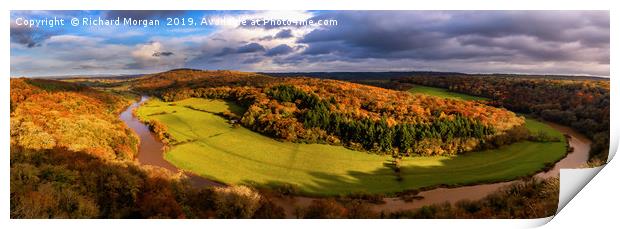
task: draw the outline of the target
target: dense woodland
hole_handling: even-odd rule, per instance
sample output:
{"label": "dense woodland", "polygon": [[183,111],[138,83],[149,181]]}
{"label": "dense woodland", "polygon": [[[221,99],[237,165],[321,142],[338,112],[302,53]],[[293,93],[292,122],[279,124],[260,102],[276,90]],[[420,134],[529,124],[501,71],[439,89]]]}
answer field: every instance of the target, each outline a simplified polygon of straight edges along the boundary
{"label": "dense woodland", "polygon": [[133,159],[137,150],[138,140],[134,133],[125,127],[116,114],[129,104],[129,101],[108,93],[103,93],[80,85],[57,81],[36,79],[12,79],[10,83],[11,89],[10,103],[11,111],[11,144],[27,149],[40,150],[44,149],[63,148],[74,151],[84,151],[92,155],[107,159]]}
{"label": "dense woodland", "polygon": [[610,80],[586,80],[550,79],[527,77],[507,76],[415,76],[393,80],[399,87],[405,89],[416,84],[446,88],[452,91],[473,95],[491,98],[490,105],[507,108],[511,110],[533,115],[548,121],[554,122],[569,126],[584,134],[593,140],[592,148],[590,153],[591,161],[604,162],[608,156],[610,119]]}
{"label": "dense woodland", "polygon": [[451,155],[475,150],[485,147],[495,147],[527,138],[527,134],[520,134],[524,128],[524,119],[505,109],[497,108],[472,101],[460,101],[407,93],[340,81],[305,78],[276,78],[258,74],[222,71],[175,70],[143,77],[132,83],[132,89],[157,96],[166,101],[173,101],[193,97],[232,100],[248,109],[239,120],[241,124],[248,128],[283,140],[299,142],[341,144],[355,149],[403,155]]}
{"label": "dense woodland", "polygon": [[10,210],[10,218],[232,218],[284,218],[283,208],[275,206],[268,198],[249,188],[241,186],[199,189],[193,188],[181,174],[169,174],[165,169],[139,165],[134,159],[137,152],[138,138],[118,118],[119,112],[131,102],[118,95],[99,91],[75,84],[49,80],[11,79],[11,87]]}
{"label": "dense woodland", "polygon": [[495,192],[482,199],[473,201],[469,200],[463,200],[452,204],[447,202],[425,206],[412,210],[403,210],[392,212],[377,212],[372,210],[366,199],[354,199],[348,198],[315,200],[308,206],[297,210],[296,215],[299,218],[319,219],[324,218],[383,218],[422,219],[476,219],[493,218],[497,219],[526,218],[544,218],[555,214],[559,197],[559,178],[549,178],[544,180],[530,179],[518,181]]}
{"label": "dense woodland", "polygon": [[[284,218],[284,210],[271,200],[270,194],[242,186],[195,188],[180,174],[171,174],[164,169],[141,165],[134,160],[139,139],[118,118],[118,113],[129,104],[129,100],[118,95],[60,81],[27,79],[11,79],[10,200],[10,218]],[[247,125],[250,120],[261,123],[281,117],[293,117],[300,128],[338,133],[326,126],[324,117],[338,117],[343,126],[335,125],[342,129],[351,123],[367,123],[367,128],[375,128],[379,136],[386,136],[386,129],[400,135],[413,128],[429,128],[431,138],[436,130],[455,138],[468,137],[512,131],[522,120],[506,110],[493,108],[476,103],[458,103],[421,96],[409,97],[399,93],[387,94],[386,98],[378,97],[381,101],[390,101],[390,105],[364,104],[364,100],[352,100],[341,106],[333,105],[346,100],[352,94],[369,100],[384,92],[380,88],[352,85],[350,90],[330,86],[345,86],[332,81],[300,79],[277,83],[250,73],[246,77],[266,86],[260,87],[246,81],[218,82],[229,86],[214,88],[206,87],[214,81],[199,80],[202,84],[200,88],[185,86],[179,91],[160,85],[154,88],[143,87],[143,89],[168,100],[179,99],[185,96],[201,96],[230,99],[246,105],[249,109],[244,116]],[[557,201],[557,180],[522,182],[479,201],[459,203],[455,205],[437,205],[425,207],[419,210],[393,213],[373,212],[367,200],[353,197],[317,200],[309,206],[297,209],[297,216],[305,218],[378,218],[499,217],[506,218],[547,216],[554,212]],[[422,100],[414,106],[399,111],[399,100]],[[404,147],[401,143],[375,141],[378,147]],[[468,131],[450,131],[451,125],[468,126]],[[515,124],[489,128],[488,124],[496,121]],[[407,115],[420,105],[421,116]],[[172,80],[169,86],[194,83]],[[481,116],[471,116],[472,109],[479,109]],[[417,138],[419,132],[407,132],[411,138]],[[348,139],[344,133],[337,138]],[[156,85],[161,82],[146,80]],[[256,109],[252,115],[248,115],[251,109]],[[217,78],[224,81],[228,78]]]}

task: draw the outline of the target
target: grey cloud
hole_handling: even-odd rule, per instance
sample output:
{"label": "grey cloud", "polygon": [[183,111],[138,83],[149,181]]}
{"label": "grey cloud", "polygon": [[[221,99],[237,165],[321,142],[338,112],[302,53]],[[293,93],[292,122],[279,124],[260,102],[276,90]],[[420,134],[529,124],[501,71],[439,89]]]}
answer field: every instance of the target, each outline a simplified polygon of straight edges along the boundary
{"label": "grey cloud", "polygon": [[[541,40],[565,42],[577,41],[590,44],[609,43],[609,13],[605,11],[493,11],[488,12],[480,12],[476,14],[464,12],[458,12],[450,15],[449,23],[444,23],[436,27],[436,30],[441,31],[451,36],[468,35],[473,34],[488,37],[498,37],[511,36],[517,34],[535,37]],[[598,28],[603,29],[598,31],[592,30],[587,33],[580,34],[575,32],[581,30],[587,29]]]}
{"label": "grey cloud", "polygon": [[93,70],[102,69],[106,69],[106,67],[94,65],[92,64],[81,64],[76,67],[71,68],[73,69],[80,70]]}
{"label": "grey cloud", "polygon": [[262,61],[263,59],[264,58],[256,57],[252,57],[254,58],[249,58],[242,61],[242,64],[254,64]]}
{"label": "grey cloud", "polygon": [[174,53],[172,52],[166,51],[162,51],[164,52],[157,52],[153,53],[153,55],[151,56],[158,57],[165,57],[174,55]]}
{"label": "grey cloud", "polygon": [[269,41],[274,39],[274,37],[270,35],[267,36],[266,36],[259,38],[255,39],[255,40],[262,41]]}
{"label": "grey cloud", "polygon": [[551,59],[556,60],[564,60],[577,59],[579,58],[578,53],[573,53],[575,52],[574,48],[570,48],[562,47],[562,43],[550,42],[546,43],[535,39],[529,39],[526,37],[493,38],[476,36],[474,37],[466,37],[458,40],[464,45],[471,45],[481,47],[498,48],[507,53],[520,54],[530,57],[534,60],[547,60]]}
{"label": "grey cloud", "polygon": [[18,26],[11,23],[10,30],[10,38],[11,42],[23,45],[29,48],[40,46],[42,42],[52,36],[54,33],[52,32],[36,30],[28,27]]}
{"label": "grey cloud", "polygon": [[215,54],[216,57],[220,57],[225,56],[231,54],[241,54],[250,53],[261,52],[265,51],[265,48],[261,45],[257,43],[250,43],[237,48],[224,47],[220,52]]}
{"label": "grey cloud", "polygon": [[587,63],[596,62],[609,65],[609,13],[604,11],[442,11],[338,11],[317,15],[312,19],[338,19],[338,26],[317,28],[296,41],[308,47],[298,56],[279,60],[281,64],[288,60],[295,62],[302,60],[317,61],[313,56],[334,58],[341,61],[356,62],[356,59],[380,59],[395,60],[405,59],[427,61],[467,60],[473,63],[498,62],[522,64],[538,61],[551,61],[556,62],[569,61]]}
{"label": "grey cloud", "polygon": [[339,50],[346,49],[346,45],[344,45],[342,41],[324,41],[320,42],[314,42],[309,45],[303,52],[303,54],[310,55],[316,55],[327,54],[338,51]]}
{"label": "grey cloud", "polygon": [[249,53],[265,51],[265,48],[261,45],[257,43],[250,43],[240,47],[236,50],[236,53]]}
{"label": "grey cloud", "polygon": [[219,53],[215,54],[215,56],[219,57],[234,53],[235,53],[235,49],[228,47],[226,47],[222,49]]}
{"label": "grey cloud", "polygon": [[131,70],[143,69],[144,67],[144,65],[136,62],[133,62],[129,63],[125,65],[125,69],[133,69]]}
{"label": "grey cloud", "polygon": [[286,29],[279,31],[275,36],[275,38],[282,39],[289,38],[293,37],[292,30],[290,29]]}
{"label": "grey cloud", "polygon": [[293,48],[285,44],[282,44],[268,50],[265,54],[267,56],[273,56],[289,54],[289,53],[293,52]]}
{"label": "grey cloud", "polygon": [[443,36],[439,33],[425,30],[416,26],[418,24],[410,12],[386,12],[382,11],[362,12],[350,12],[337,12],[326,15],[316,16],[314,20],[333,18],[338,20],[341,25],[337,26],[317,29],[311,32],[299,40],[300,43],[309,43],[335,41],[342,41],[344,45],[355,47],[362,47],[377,51],[387,51],[391,52],[406,49],[411,49],[439,45]]}
{"label": "grey cloud", "polygon": [[276,39],[283,39],[290,38],[294,37],[291,29],[284,29],[280,31],[273,36],[269,35],[270,36],[265,36],[257,39],[255,40],[264,41],[270,41]]}

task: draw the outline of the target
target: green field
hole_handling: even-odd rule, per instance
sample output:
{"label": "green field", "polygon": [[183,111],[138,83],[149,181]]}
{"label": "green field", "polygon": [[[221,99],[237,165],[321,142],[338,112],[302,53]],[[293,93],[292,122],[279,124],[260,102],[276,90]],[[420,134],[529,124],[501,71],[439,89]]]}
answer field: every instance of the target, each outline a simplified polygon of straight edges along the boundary
{"label": "green field", "polygon": [[[168,103],[153,99],[138,109],[138,115],[146,119],[157,119],[165,124],[174,138],[180,141],[192,141],[174,146],[165,154],[165,158],[180,168],[191,171],[208,178],[230,184],[269,185],[294,184],[306,195],[333,195],[357,192],[380,193],[389,193],[438,185],[457,185],[508,180],[531,174],[543,168],[546,163],[554,162],[563,157],[565,153],[565,142],[545,143],[521,142],[498,149],[470,153],[453,157],[416,157],[404,159],[401,164],[403,180],[399,182],[392,171],[385,163],[389,162],[390,157],[355,151],[338,146],[281,142],[242,127],[233,127],[223,118],[211,113],[224,111],[241,112],[242,108],[224,101],[193,98],[172,103]],[[533,120],[527,120],[527,127],[532,130],[543,130],[555,136],[562,135],[548,126]],[[191,106],[208,112],[191,109],[184,106]]]}
{"label": "green field", "polygon": [[419,85],[416,85],[411,89],[408,91],[415,94],[417,93],[424,94],[441,97],[444,98],[448,98],[462,100],[487,100],[487,98],[480,97],[448,91],[447,89],[431,87]]}

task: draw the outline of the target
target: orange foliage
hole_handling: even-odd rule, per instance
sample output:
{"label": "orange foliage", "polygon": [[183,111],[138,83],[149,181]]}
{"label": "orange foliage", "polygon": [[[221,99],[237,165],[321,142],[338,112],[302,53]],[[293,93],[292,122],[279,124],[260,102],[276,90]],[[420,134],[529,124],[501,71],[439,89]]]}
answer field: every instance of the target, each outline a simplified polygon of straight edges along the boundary
{"label": "orange foliage", "polygon": [[29,149],[51,149],[57,147],[65,148],[74,151],[85,151],[102,158],[113,159],[133,159],[137,151],[138,138],[131,132],[126,130],[126,126],[117,117],[117,111],[121,110],[127,102],[108,94],[87,88],[82,88],[73,84],[64,82],[45,80],[11,79],[11,143]]}

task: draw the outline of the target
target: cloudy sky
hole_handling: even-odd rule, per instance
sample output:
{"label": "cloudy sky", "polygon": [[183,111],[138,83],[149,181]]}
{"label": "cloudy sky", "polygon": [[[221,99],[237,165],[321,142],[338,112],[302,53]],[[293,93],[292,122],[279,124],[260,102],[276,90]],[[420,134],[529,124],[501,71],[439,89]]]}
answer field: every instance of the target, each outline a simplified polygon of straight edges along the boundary
{"label": "cloudy sky", "polygon": [[[11,11],[11,76],[35,76],[89,74],[125,74],[157,72],[177,68],[220,69],[274,72],[335,71],[452,71],[472,73],[511,73],[588,75],[609,76],[610,14],[606,11]],[[167,17],[193,18],[198,23],[202,18],[213,19],[231,18],[238,19],[279,19],[295,21],[330,19],[337,20],[337,25],[325,26],[314,25],[272,26],[225,25],[195,26],[165,26]],[[112,19],[123,17],[138,19],[160,19],[163,25],[150,27],[132,26],[70,26],[69,21],[72,17]],[[28,27],[17,23],[17,18],[40,19],[55,17],[65,19],[65,26],[45,27]]]}

